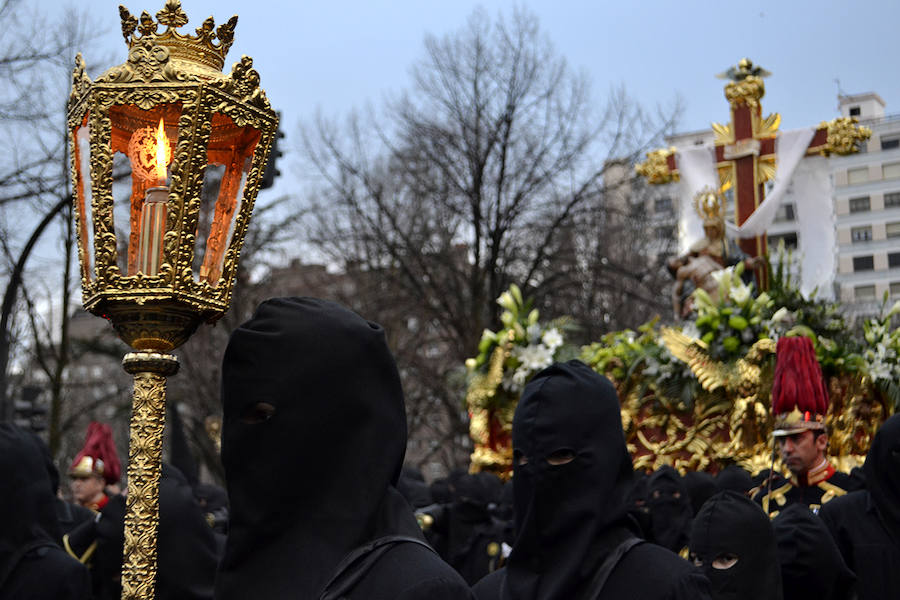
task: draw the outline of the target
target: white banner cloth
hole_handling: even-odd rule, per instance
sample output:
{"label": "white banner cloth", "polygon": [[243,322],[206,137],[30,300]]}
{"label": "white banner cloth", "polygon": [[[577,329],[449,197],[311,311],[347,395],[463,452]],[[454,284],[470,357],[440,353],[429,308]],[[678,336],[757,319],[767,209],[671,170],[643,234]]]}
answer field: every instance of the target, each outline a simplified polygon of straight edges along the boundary
{"label": "white banner cloth", "polygon": [[678,238],[680,255],[686,253],[692,244],[704,237],[703,223],[694,206],[694,197],[703,189],[719,190],[719,182],[715,161],[715,151],[713,147],[704,145],[691,147],[684,149],[678,149],[676,153],[676,162],[680,174],[681,188],[681,196],[679,204]]}
{"label": "white banner cloth", "polygon": [[[800,290],[804,297],[808,299],[817,288],[816,298],[833,299],[834,294],[833,285],[835,270],[835,220],[832,196],[833,183],[829,173],[827,158],[821,157],[814,157],[803,161],[794,174],[790,197],[796,206],[800,256],[801,278]],[[770,252],[776,250],[770,247]]]}
{"label": "white banner cloth", "polygon": [[773,187],[760,205],[740,227],[727,222],[726,227],[729,237],[750,238],[765,234],[774,221],[779,206],[790,184],[792,176],[800,161],[805,155],[810,142],[815,134],[816,127],[800,129],[787,131],[779,134],[775,141],[776,161],[776,170]]}

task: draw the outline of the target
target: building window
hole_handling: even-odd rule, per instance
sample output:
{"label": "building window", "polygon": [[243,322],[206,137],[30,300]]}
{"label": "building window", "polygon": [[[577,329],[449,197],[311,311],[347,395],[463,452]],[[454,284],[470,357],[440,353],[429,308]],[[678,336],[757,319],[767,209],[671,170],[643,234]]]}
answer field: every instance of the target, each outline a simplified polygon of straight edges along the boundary
{"label": "building window", "polygon": [[900,148],[900,138],[881,138],[881,150],[887,150]]}
{"label": "building window", "polygon": [[663,241],[672,239],[674,236],[674,232],[671,226],[663,226],[655,228],[655,235],[657,240]]}
{"label": "building window", "polygon": [[665,213],[669,214],[673,213],[673,203],[671,197],[662,197],[654,200],[654,211],[657,213]]}
{"label": "building window", "polygon": [[849,200],[849,211],[853,213],[870,211],[870,199],[867,195],[863,197],[851,198]]}
{"label": "building window", "polygon": [[883,175],[883,179],[891,179],[900,178],[900,163],[893,163],[889,164],[882,165]]}
{"label": "building window", "polygon": [[895,298],[900,297],[900,282],[890,282],[890,297]]}
{"label": "building window", "polygon": [[860,271],[874,270],[874,260],[872,255],[868,255],[866,256],[859,256],[853,258],[853,269],[855,272]]}
{"label": "building window", "polygon": [[859,184],[864,183],[868,181],[868,167],[861,167],[859,168],[850,169],[847,171],[848,177],[848,184]]}
{"label": "building window", "polygon": [[861,111],[860,106],[854,106],[849,108],[849,116],[854,117],[859,117],[861,113]]}
{"label": "building window", "polygon": [[875,285],[863,285],[861,286],[856,286],[854,289],[854,296],[855,300],[874,300],[876,296],[876,290]]}
{"label": "building window", "polygon": [[890,222],[885,224],[886,234],[886,238],[896,238],[900,237],[900,222]]}
{"label": "building window", "polygon": [[900,207],[900,192],[893,192],[884,194],[884,208],[896,207]]}
{"label": "building window", "polygon": [[870,241],[872,238],[872,226],[862,226],[860,227],[853,227],[851,230],[851,238],[853,243],[856,243]]}
{"label": "building window", "polygon": [[889,268],[893,268],[900,267],[900,252],[888,253],[888,264]]}
{"label": "building window", "polygon": [[770,248],[777,249],[781,241],[783,241],[786,249],[796,249],[798,245],[798,237],[796,232],[789,232],[784,234],[770,235],[768,237],[768,245]]}
{"label": "building window", "polygon": [[794,205],[790,203],[780,205],[776,214],[775,221],[778,222],[790,221],[794,221],[795,217],[794,210]]}

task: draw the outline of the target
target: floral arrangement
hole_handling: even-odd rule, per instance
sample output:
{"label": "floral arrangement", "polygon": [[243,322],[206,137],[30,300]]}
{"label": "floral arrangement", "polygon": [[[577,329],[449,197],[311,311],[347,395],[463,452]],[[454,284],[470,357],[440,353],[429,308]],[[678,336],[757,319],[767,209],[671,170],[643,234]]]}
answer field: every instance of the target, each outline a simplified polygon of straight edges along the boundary
{"label": "floral arrangement", "polygon": [[680,404],[686,407],[691,405],[699,389],[696,378],[686,364],[676,359],[660,340],[658,327],[659,316],[638,327],[637,331],[627,330],[605,334],[600,341],[583,347],[579,358],[596,371],[605,375],[615,383],[622,398],[633,392],[641,398],[651,391],[659,402]]}
{"label": "floral arrangement", "polygon": [[499,348],[504,348],[502,386],[506,392],[516,395],[520,394],[526,383],[535,373],[549,366],[556,360],[561,360],[560,351],[564,345],[564,330],[571,325],[567,319],[558,319],[548,324],[542,324],[539,320],[539,310],[532,308],[532,300],[525,300],[518,285],[512,284],[496,301],[504,309],[500,316],[503,328],[496,332],[485,329],[480,342],[478,355],[465,361],[470,373],[483,371],[489,366],[491,358]]}
{"label": "floral arrangement", "polygon": [[724,269],[713,274],[719,285],[718,302],[714,302],[707,292],[700,287],[693,292],[697,318],[694,324],[701,340],[709,346],[711,356],[720,360],[735,359],[745,354],[755,341],[768,336],[768,331],[772,321],[777,321],[785,317],[783,313],[772,313],[773,301],[766,292],[754,296],[754,286],[743,282],[741,277],[744,270],[743,262],[736,266]]}

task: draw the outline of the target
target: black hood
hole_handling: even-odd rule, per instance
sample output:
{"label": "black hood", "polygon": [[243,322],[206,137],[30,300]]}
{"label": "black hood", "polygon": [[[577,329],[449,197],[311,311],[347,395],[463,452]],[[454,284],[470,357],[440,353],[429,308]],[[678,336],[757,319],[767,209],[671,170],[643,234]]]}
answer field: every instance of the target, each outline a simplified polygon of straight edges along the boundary
{"label": "black hood", "polygon": [[334,303],[308,298],[278,298],[261,303],[253,317],[232,333],[223,361],[222,384],[223,409],[222,462],[225,469],[230,507],[229,536],[217,580],[217,599],[317,598],[340,561],[351,549],[387,534],[420,535],[414,517],[395,487],[402,467],[406,443],[405,409],[399,375],[381,327]]}
{"label": "black hood", "polygon": [[[701,508],[693,523],[690,538],[691,555],[702,561],[702,571],[710,581],[714,600],[782,600],[781,576],[777,561],[775,535],[769,519],[759,506],[745,496],[732,491],[723,491],[710,498]],[[713,568],[715,559],[729,555],[737,557],[737,562],[728,569]]]}
{"label": "black hood", "polygon": [[713,476],[707,472],[697,471],[688,471],[682,479],[686,487],[689,495],[693,514],[696,514],[707,500],[718,491]]}
{"label": "black hood", "polygon": [[[518,459],[514,467],[514,500],[517,537],[507,567],[503,598],[521,600],[549,600],[577,598],[607,554],[627,536],[626,498],[631,486],[632,464],[626,449],[617,394],[611,383],[578,360],[562,364],[555,364],[536,375],[526,386],[514,416],[512,437],[514,453],[527,459],[527,464]],[[568,453],[575,458],[566,464],[550,465],[546,459]]]}
{"label": "black hood", "polygon": [[754,482],[752,477],[749,472],[737,465],[730,465],[719,472],[715,479],[716,486],[720,491],[729,490],[746,495],[754,486]]}
{"label": "black hood", "polygon": [[884,524],[895,540],[900,540],[900,413],[886,420],[876,434],[863,467],[867,488],[876,506]]}
{"label": "black hood", "polygon": [[651,541],[676,553],[680,552],[687,544],[693,511],[687,488],[678,472],[671,466],[665,465],[651,475],[648,482],[647,503],[650,515],[650,535]]}
{"label": "black hood", "polygon": [[0,495],[0,588],[26,552],[34,548],[48,545],[57,546],[56,540],[61,539],[55,508],[55,498],[41,445],[35,435],[9,423],[0,423],[0,476],[3,482],[3,491]]}
{"label": "black hood", "polygon": [[847,567],[825,524],[803,504],[793,503],[781,510],[772,523],[776,537],[778,556],[782,577],[784,596],[791,600],[846,600],[852,597],[855,576]]}

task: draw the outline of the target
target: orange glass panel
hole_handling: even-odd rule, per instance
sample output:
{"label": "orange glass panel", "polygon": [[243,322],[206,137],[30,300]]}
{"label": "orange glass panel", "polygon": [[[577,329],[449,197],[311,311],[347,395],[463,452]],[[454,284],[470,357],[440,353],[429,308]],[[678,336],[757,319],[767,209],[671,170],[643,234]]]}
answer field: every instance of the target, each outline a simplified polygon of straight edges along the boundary
{"label": "orange glass panel", "polygon": [[195,251],[194,275],[196,280],[209,282],[213,286],[218,285],[224,266],[224,257],[233,235],[235,220],[243,201],[243,193],[246,179],[251,167],[254,152],[260,138],[260,131],[248,126],[239,127],[226,115],[218,113],[213,115],[207,167],[204,176],[204,196],[201,201],[201,215]]}
{"label": "orange glass panel", "polygon": [[89,114],[86,114],[81,125],[77,126],[73,132],[74,147],[73,152],[73,159],[76,170],[75,174],[77,194],[75,205],[78,215],[81,245],[82,267],[82,276],[89,280],[94,279],[95,275],[93,267],[94,259],[93,229],[91,203],[90,144],[90,137]]}

